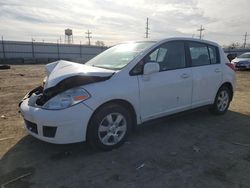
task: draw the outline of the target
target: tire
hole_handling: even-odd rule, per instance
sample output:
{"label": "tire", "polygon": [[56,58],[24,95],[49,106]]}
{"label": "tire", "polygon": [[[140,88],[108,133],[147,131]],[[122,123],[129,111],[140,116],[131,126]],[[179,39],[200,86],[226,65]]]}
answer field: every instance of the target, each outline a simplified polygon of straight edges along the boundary
{"label": "tire", "polygon": [[100,149],[106,151],[112,150],[121,146],[126,140],[129,132],[130,132],[132,125],[132,119],[130,113],[123,107],[119,105],[115,104],[109,104],[104,106],[94,114],[90,121],[87,136],[87,140],[93,148]]}
{"label": "tire", "polygon": [[232,95],[231,91],[227,88],[229,87],[222,86],[224,87],[221,87],[217,93],[216,97],[215,98],[214,104],[212,105],[211,112],[216,115],[222,115],[226,113],[230,104]]}
{"label": "tire", "polygon": [[10,65],[4,65],[0,64],[0,69],[2,70],[6,69],[10,69]]}

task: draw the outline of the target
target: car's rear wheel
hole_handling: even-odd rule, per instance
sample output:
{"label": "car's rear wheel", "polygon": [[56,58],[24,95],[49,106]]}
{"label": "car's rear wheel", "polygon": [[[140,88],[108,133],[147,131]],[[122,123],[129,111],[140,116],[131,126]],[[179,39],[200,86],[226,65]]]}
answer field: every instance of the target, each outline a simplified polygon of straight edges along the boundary
{"label": "car's rear wheel", "polygon": [[213,105],[211,110],[212,110],[213,113],[219,115],[225,114],[227,111],[231,101],[231,93],[229,89],[227,89],[229,88],[224,86],[220,88],[217,94]]}
{"label": "car's rear wheel", "polygon": [[130,115],[128,111],[123,107],[119,105],[115,104],[110,104],[103,107],[95,113],[91,119],[89,126],[88,135],[88,140],[93,147],[96,148],[104,150],[111,150],[120,146],[126,141],[129,132],[132,124],[132,120]]}

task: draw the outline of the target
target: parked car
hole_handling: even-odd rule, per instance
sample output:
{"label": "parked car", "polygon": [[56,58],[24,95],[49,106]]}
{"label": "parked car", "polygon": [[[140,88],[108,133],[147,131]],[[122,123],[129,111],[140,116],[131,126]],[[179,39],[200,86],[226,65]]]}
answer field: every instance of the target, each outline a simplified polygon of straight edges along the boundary
{"label": "parked car", "polygon": [[244,53],[232,60],[233,64],[234,63],[236,68],[240,70],[246,69],[250,69],[250,52],[245,52],[247,53]]}
{"label": "parked car", "polygon": [[29,134],[43,141],[60,144],[88,141],[93,146],[105,150],[110,150],[118,147],[125,142],[130,131],[133,127],[150,120],[183,111],[203,106],[208,105],[213,113],[221,115],[226,112],[233,97],[235,86],[235,77],[234,66],[229,61],[221,48],[216,43],[203,40],[184,38],[172,38],[159,41],[134,42],[119,44],[108,49],[85,64],[79,64],[62,60],[46,65],[46,78],[43,86],[36,88],[27,94],[20,103],[20,110],[23,117]]}

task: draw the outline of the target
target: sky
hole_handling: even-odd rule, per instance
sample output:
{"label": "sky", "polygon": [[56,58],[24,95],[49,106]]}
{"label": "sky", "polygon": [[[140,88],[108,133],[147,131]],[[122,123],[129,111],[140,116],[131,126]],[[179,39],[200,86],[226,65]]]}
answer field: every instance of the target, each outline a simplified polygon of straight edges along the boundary
{"label": "sky", "polygon": [[[203,38],[217,42],[222,45],[227,45],[234,42],[243,43],[243,35],[247,32],[250,34],[250,0],[167,0],[38,0],[0,0],[0,35],[6,40],[18,40],[31,41],[32,37],[35,41],[56,42],[60,39],[64,43],[64,29],[71,28],[73,32],[74,43],[87,43],[85,31],[89,30],[92,32],[91,39],[92,45],[96,41],[103,41],[107,45],[113,45],[124,41],[141,40],[145,40],[145,34],[146,18],[149,17],[149,40],[156,40],[171,37],[198,37],[199,33],[197,30],[202,24],[205,29],[203,33]],[[250,36],[248,36],[248,43],[250,43]]]}

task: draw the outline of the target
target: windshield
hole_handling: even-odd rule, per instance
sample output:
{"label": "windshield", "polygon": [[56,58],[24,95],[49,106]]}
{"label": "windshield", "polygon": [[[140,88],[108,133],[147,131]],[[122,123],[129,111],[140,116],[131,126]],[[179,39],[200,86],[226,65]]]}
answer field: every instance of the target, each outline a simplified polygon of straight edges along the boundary
{"label": "windshield", "polygon": [[132,43],[126,43],[117,45],[110,48],[95,57],[86,63],[86,65],[98,67],[108,69],[115,70],[119,70],[123,68],[125,66],[139,54],[139,53],[153,45],[156,42],[134,42]]}
{"label": "windshield", "polygon": [[250,53],[245,53],[241,55],[237,58],[250,58]]}

